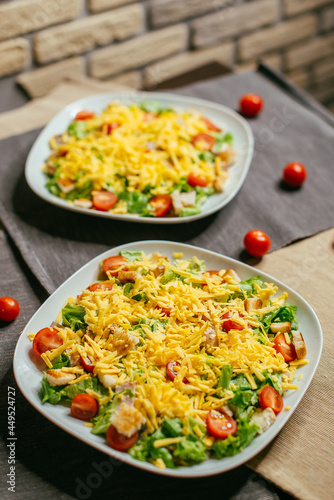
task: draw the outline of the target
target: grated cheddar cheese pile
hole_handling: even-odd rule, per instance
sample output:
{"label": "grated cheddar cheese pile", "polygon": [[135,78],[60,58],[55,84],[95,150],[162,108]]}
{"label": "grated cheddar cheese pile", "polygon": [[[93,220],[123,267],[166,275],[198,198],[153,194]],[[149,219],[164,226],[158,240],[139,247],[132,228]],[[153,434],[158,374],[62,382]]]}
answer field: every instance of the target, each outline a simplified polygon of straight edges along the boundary
{"label": "grated cheddar cheese pile", "polygon": [[[175,262],[158,253],[151,255],[129,251],[105,259],[102,264],[100,281],[91,285],[75,298],[71,297],[51,328],[58,338],[59,347],[40,353],[47,366],[43,382],[43,402],[57,403],[61,400],[72,400],[72,407],[78,395],[86,394],[98,402],[98,412],[89,422],[94,434],[106,435],[110,445],[116,449],[128,450],[135,459],[150,461],[160,468],[191,465],[211,457],[222,458],[239,452],[273,423],[283,404],[282,393],[299,387],[292,383],[296,368],[308,363],[298,341],[299,335],[296,307],[286,304],[287,294],[274,298],[277,287],[256,277],[242,281],[232,269],[206,270],[204,262],[194,256],[190,261],[175,253]],[[36,348],[39,333],[30,336]],[[118,439],[129,444],[120,449]]]}
{"label": "grated cheddar cheese pile", "polygon": [[51,153],[42,168],[47,177],[46,186],[51,193],[79,207],[119,214],[131,214],[148,217],[177,216],[194,215],[201,212],[201,207],[208,197],[216,192],[222,192],[229,176],[228,168],[235,163],[236,153],[232,145],[233,139],[230,133],[223,131],[195,110],[181,111],[163,108],[153,102],[126,105],[114,102],[98,115],[88,111],[81,111],[63,134],[54,136],[50,141]]}

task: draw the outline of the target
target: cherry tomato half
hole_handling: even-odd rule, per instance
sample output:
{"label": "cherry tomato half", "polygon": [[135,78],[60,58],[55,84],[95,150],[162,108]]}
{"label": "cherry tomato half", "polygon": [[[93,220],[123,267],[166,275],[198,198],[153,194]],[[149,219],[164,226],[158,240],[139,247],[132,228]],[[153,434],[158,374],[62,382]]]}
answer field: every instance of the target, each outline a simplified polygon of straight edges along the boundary
{"label": "cherry tomato half", "polygon": [[83,111],[78,112],[75,118],[75,120],[84,120],[91,119],[95,117],[95,113],[91,111],[85,110],[81,110]]}
{"label": "cherry tomato half", "polygon": [[87,355],[87,357],[80,356],[80,363],[86,372],[93,373],[94,371],[95,366]]}
{"label": "cherry tomato half", "polygon": [[196,147],[202,151],[210,151],[214,145],[215,143],[215,138],[209,134],[201,133],[194,136],[191,141],[194,147]]}
{"label": "cherry tomato half", "polygon": [[206,419],[207,429],[210,434],[215,437],[222,439],[227,438],[229,434],[234,434],[237,430],[237,424],[235,420],[230,416],[223,412],[214,410],[210,410],[207,415]]}
{"label": "cherry tomato half", "polygon": [[201,175],[197,175],[193,173],[190,173],[188,176],[187,181],[190,186],[195,187],[197,186],[204,187],[208,184],[208,179],[205,177]]}
{"label": "cherry tomato half", "polygon": [[269,250],[271,246],[271,241],[268,235],[259,229],[249,231],[244,238],[244,245],[247,252],[251,255],[255,257],[261,257],[266,254]]}
{"label": "cherry tomato half", "polygon": [[94,207],[98,210],[103,211],[107,211],[111,209],[116,203],[118,199],[117,195],[111,192],[100,190],[102,191],[97,191],[93,192],[92,200],[93,202]]}
{"label": "cherry tomato half", "polygon": [[75,396],[72,401],[71,406],[71,412],[72,416],[78,419],[83,420],[89,420],[95,417],[98,411],[98,404],[96,400],[91,396],[87,394],[83,393]]}
{"label": "cherry tomato half", "polygon": [[157,217],[162,217],[168,213],[172,206],[172,199],[170,195],[166,194],[161,194],[163,195],[157,195],[150,199],[149,204],[153,206],[155,208],[154,215]]}
{"label": "cherry tomato half", "polygon": [[283,179],[286,184],[291,187],[297,187],[301,186],[304,182],[307,176],[307,170],[303,164],[297,162],[293,162],[286,165],[283,171]]}
{"label": "cherry tomato half", "polygon": [[112,276],[117,276],[119,271],[119,267],[122,270],[126,270],[125,265],[128,261],[125,257],[121,256],[112,256],[103,260],[103,262],[102,266],[105,273],[110,272],[108,273]]}
{"label": "cherry tomato half", "polygon": [[244,328],[243,326],[232,319],[228,319],[231,318],[233,318],[233,314],[232,311],[228,311],[223,315],[223,319],[225,320],[223,323],[223,329],[227,332],[229,332],[231,329],[236,330],[243,330]]}
{"label": "cherry tomato half", "polygon": [[265,386],[262,390],[259,397],[259,401],[260,405],[263,409],[270,408],[277,414],[283,409],[283,399],[276,389],[271,386]]}
{"label": "cherry tomato half", "polygon": [[99,291],[105,291],[112,290],[113,286],[113,284],[111,283],[94,283],[88,287],[88,290],[92,292]]}
{"label": "cherry tomato half", "polygon": [[274,342],[274,349],[275,349],[277,353],[281,353],[284,358],[285,362],[288,363],[296,359],[296,355],[295,348],[293,344],[287,344],[285,337],[283,333],[280,333],[275,337]]}
{"label": "cherry tomato half", "polygon": [[218,127],[212,122],[208,119],[202,116],[201,119],[203,121],[204,121],[208,129],[208,130],[212,131],[217,132],[221,131],[221,128]]}
{"label": "cherry tomato half", "polygon": [[261,110],[263,106],[263,101],[261,97],[259,95],[250,93],[245,95],[240,99],[240,110],[242,114],[249,117],[253,117],[257,115]]}
{"label": "cherry tomato half", "polygon": [[121,123],[117,122],[114,122],[110,123],[105,123],[101,125],[100,130],[106,134],[109,135],[113,132],[112,131],[120,127],[121,125]]}
{"label": "cherry tomato half", "polygon": [[[177,361],[172,361],[168,363],[167,363],[166,367],[167,371],[167,374],[170,379],[170,380],[174,381],[178,373],[174,368],[176,366],[181,366],[179,362]],[[187,379],[184,377],[182,381],[184,384],[189,383]]]}
{"label": "cherry tomato half", "polygon": [[111,424],[108,428],[106,435],[107,440],[110,446],[114,449],[121,451],[125,451],[132,447],[136,442],[138,440],[139,434],[137,431],[132,436],[128,437],[124,435],[119,433],[115,427]]}
{"label": "cherry tomato half", "polygon": [[169,317],[171,313],[171,310],[169,308],[165,308],[161,307],[158,305],[154,308],[161,310],[162,313]]}
{"label": "cherry tomato half", "polygon": [[58,330],[54,328],[47,327],[40,330],[35,336],[33,342],[33,350],[37,356],[41,357],[41,354],[45,353],[46,351],[50,351],[59,347],[63,344],[63,341],[58,334]]}
{"label": "cherry tomato half", "polygon": [[1,297],[0,298],[0,320],[5,321],[7,322],[12,321],[18,316],[20,311],[20,307],[17,301],[11,297],[5,296]]}

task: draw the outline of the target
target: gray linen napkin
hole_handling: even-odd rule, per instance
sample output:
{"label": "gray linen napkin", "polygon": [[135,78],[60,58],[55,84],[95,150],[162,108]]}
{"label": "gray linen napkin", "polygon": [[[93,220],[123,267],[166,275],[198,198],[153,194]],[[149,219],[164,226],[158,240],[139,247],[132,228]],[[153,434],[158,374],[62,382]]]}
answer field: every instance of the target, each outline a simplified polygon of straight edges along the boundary
{"label": "gray linen napkin", "polygon": [[[260,116],[249,121],[255,135],[255,153],[249,173],[241,190],[231,203],[216,214],[196,222],[179,225],[153,225],[115,221],[79,214],[55,207],[38,198],[27,186],[23,172],[26,157],[39,131],[33,131],[0,142],[0,215],[7,231],[30,268],[49,294],[77,269],[100,252],[119,244],[144,239],[162,239],[185,242],[204,247],[235,258],[243,258],[243,237],[246,232],[259,227],[271,236],[273,251],[295,240],[309,236],[332,226],[334,222],[334,199],[332,195],[334,182],[334,171],[332,165],[334,153],[334,130],[325,122],[290,97],[278,87],[259,73],[245,73],[215,79],[180,89],[179,94],[204,98],[237,108],[240,95],[249,92],[260,93],[266,105]],[[308,179],[301,189],[292,191],[283,187],[280,182],[282,170],[285,164],[292,161],[299,161],[307,165]]]}

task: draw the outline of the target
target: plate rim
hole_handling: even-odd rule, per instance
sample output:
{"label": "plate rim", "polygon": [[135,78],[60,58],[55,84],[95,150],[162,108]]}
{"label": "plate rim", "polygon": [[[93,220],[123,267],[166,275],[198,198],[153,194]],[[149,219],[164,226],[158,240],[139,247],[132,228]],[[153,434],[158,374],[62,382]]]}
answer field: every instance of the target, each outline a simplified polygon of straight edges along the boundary
{"label": "plate rim", "polygon": [[[25,174],[25,178],[30,188],[38,197],[55,206],[75,212],[108,219],[115,220],[153,224],[177,224],[195,221],[209,216],[220,210],[230,202],[237,195],[244,183],[250,168],[254,153],[254,145],[255,141],[253,132],[248,122],[244,117],[228,106],[205,99],[166,92],[154,92],[131,90],[114,92],[105,92],[98,94],[93,94],[74,101],[68,104],[60,110],[57,114],[53,116],[40,132],[33,144],[27,157],[24,170]],[[174,99],[180,104],[187,103],[192,106],[205,106],[213,108],[226,114],[233,118],[244,128],[247,138],[247,152],[245,156],[245,164],[242,171],[242,174],[233,192],[224,200],[216,206],[211,208],[203,213],[185,217],[173,217],[147,218],[129,214],[115,214],[108,212],[104,212],[94,211],[69,204],[64,204],[57,197],[50,195],[50,197],[37,189],[32,181],[31,176],[36,167],[31,166],[33,157],[37,150],[42,137],[56,120],[64,114],[70,113],[72,109],[88,100],[95,99],[115,99],[132,95],[138,97],[150,97]]]}
{"label": "plate rim", "polygon": [[[278,279],[261,270],[232,258],[198,246],[185,243],[174,242],[169,240],[142,240],[120,245],[109,249],[92,258],[63,282],[38,309],[26,324],[17,341],[13,357],[13,369],[15,380],[21,392],[25,398],[36,410],[50,421],[74,437],[111,457],[118,459],[122,462],[149,472],[167,476],[184,478],[205,477],[224,473],[241,465],[258,455],[264,448],[270,444],[286,424],[302,400],[314,376],[321,357],[323,345],[323,336],[321,324],[313,308],[300,294]],[[194,471],[194,467],[199,467],[204,463],[176,469],[159,469],[149,462],[143,462],[134,459],[128,454],[124,454],[106,446],[102,441],[94,443],[90,433],[87,438],[70,429],[64,424],[48,413],[47,407],[43,406],[41,402],[37,405],[21,386],[18,367],[20,351],[21,340],[27,333],[29,324],[38,316],[41,309],[45,307],[55,294],[70,281],[95,262],[99,262],[112,253],[142,245],[143,246],[148,244],[166,245],[179,251],[183,248],[203,251],[206,254],[226,260],[232,264],[236,264],[253,273],[257,272],[264,277],[273,280],[275,284],[294,294],[303,304],[311,314],[317,325],[320,336],[320,343],[315,362],[311,369],[311,373],[304,387],[299,389],[300,396],[297,403],[285,414],[285,419],[281,422],[275,428],[271,427],[271,435],[255,448],[252,453],[242,456],[248,447],[232,457],[224,457],[228,459],[234,459],[234,463],[223,467],[224,459],[211,459],[223,466],[212,471]]]}

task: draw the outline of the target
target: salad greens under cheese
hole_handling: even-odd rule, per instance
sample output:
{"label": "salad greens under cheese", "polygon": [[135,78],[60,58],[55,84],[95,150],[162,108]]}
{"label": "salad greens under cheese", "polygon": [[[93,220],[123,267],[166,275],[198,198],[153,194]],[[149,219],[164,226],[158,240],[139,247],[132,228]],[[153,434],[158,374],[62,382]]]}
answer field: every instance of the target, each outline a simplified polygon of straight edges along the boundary
{"label": "salad greens under cheese", "polygon": [[99,116],[90,111],[80,111],[64,133],[53,137],[50,141],[52,151],[42,168],[47,177],[46,187],[54,195],[82,208],[111,212],[115,214],[132,214],[145,217],[184,216],[199,214],[203,204],[209,196],[222,191],[229,176],[228,169],[235,161],[236,154],[232,145],[233,139],[231,134],[222,130],[196,110],[185,111],[163,108],[156,102],[144,101],[140,104],[123,105],[117,102],[111,103]]}
{"label": "salad greens under cheese", "polygon": [[284,405],[282,396],[286,390],[299,388],[293,382],[296,368],[305,364],[306,347],[298,327],[297,308],[286,303],[287,292],[276,298],[277,287],[270,283],[265,283],[257,276],[242,281],[233,269],[206,270],[204,262],[195,257],[186,261],[181,254],[174,254],[175,262],[160,254],[146,255],[140,251],[122,251],[119,255],[106,258],[101,265],[100,280],[87,287],[76,298],[70,297],[54,323],[31,336],[34,351],[47,365],[42,382],[41,403],[57,404],[69,402],[73,417],[85,420],[92,433],[106,439],[112,448],[129,453],[137,460],[148,461],[160,468],[174,468],[199,463],[211,457],[219,459],[239,453],[272,424]]}

